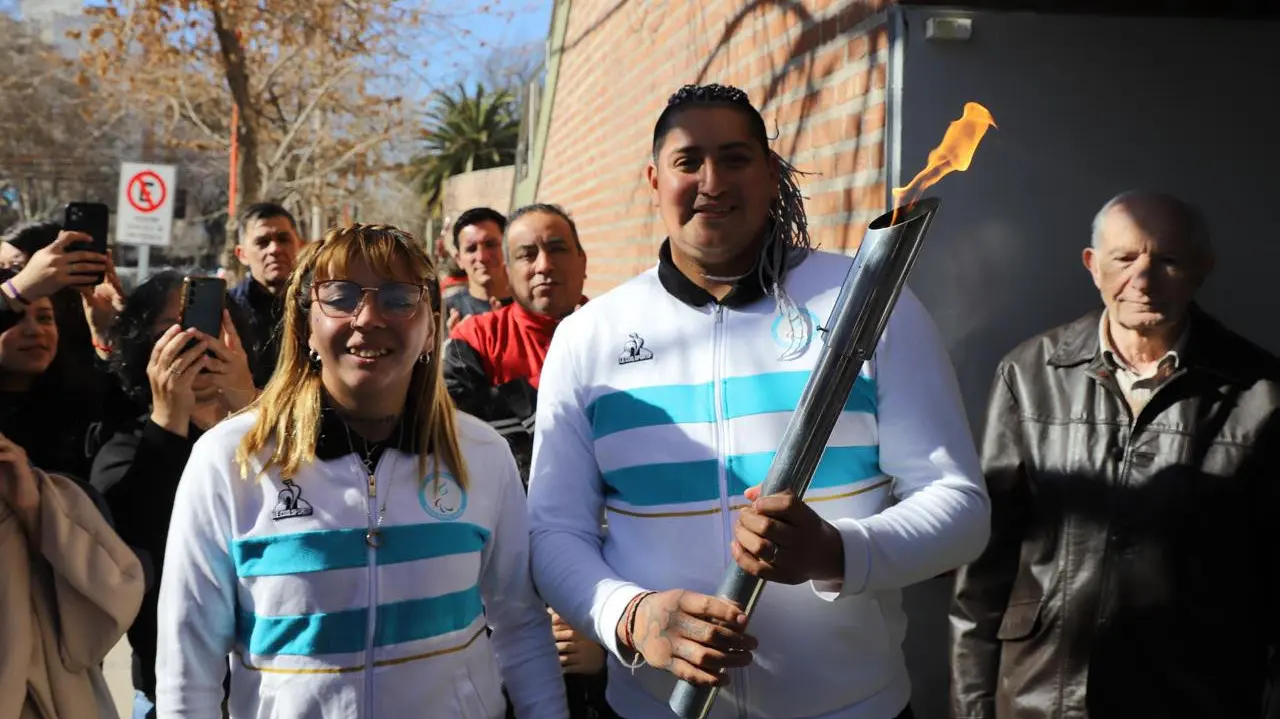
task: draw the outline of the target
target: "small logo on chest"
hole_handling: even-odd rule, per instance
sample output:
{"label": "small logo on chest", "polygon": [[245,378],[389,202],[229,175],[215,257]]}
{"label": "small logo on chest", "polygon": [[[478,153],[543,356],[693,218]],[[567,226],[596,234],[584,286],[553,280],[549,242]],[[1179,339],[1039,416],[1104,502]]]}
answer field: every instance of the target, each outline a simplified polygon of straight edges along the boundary
{"label": "small logo on chest", "polygon": [[789,360],[797,359],[805,354],[809,348],[820,323],[816,314],[807,308],[799,307],[793,312],[779,315],[771,325],[771,335],[775,345],[784,351],[780,359]]}
{"label": "small logo on chest", "polygon": [[445,472],[424,479],[420,491],[420,504],[429,515],[440,521],[452,521],[457,519],[465,512],[467,504],[467,495],[452,475]]}
{"label": "small logo on chest", "polygon": [[283,487],[279,492],[277,503],[272,512],[272,519],[276,521],[289,518],[309,516],[313,515],[313,507],[309,502],[302,498],[302,490],[291,480],[284,480]]}
{"label": "small logo on chest", "polygon": [[624,365],[649,360],[653,360],[653,351],[644,347],[644,340],[636,333],[630,333],[629,338],[624,344],[624,348],[618,359],[618,365]]}

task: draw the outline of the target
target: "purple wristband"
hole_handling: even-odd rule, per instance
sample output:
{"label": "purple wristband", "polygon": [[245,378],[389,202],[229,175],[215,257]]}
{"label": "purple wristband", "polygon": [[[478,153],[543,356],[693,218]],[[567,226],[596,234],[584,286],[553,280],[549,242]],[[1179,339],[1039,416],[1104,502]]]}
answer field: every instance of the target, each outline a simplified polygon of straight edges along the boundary
{"label": "purple wristband", "polygon": [[27,306],[31,304],[17,289],[13,284],[11,279],[5,282],[5,285],[9,290],[14,298],[20,303],[25,306]]}

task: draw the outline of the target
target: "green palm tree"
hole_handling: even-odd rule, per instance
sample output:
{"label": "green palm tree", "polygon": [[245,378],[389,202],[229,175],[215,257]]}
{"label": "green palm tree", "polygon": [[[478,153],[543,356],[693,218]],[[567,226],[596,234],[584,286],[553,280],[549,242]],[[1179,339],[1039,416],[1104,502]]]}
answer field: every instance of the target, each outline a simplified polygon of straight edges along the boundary
{"label": "green palm tree", "polygon": [[416,188],[430,208],[439,203],[446,179],[456,174],[513,164],[520,131],[519,109],[515,96],[506,90],[488,91],[483,84],[477,84],[473,93],[469,93],[461,83],[452,92],[437,92],[428,108],[421,152],[411,162]]}

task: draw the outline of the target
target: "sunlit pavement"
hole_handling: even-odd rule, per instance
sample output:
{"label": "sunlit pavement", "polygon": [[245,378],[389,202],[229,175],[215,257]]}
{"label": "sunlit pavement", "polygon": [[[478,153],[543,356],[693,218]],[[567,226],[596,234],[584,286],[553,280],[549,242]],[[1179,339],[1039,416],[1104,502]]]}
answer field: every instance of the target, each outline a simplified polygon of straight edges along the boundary
{"label": "sunlit pavement", "polygon": [[132,712],[133,697],[134,693],[132,686],[131,673],[131,649],[126,638],[122,638],[105,659],[103,668],[106,681],[116,704],[121,719],[130,719]]}

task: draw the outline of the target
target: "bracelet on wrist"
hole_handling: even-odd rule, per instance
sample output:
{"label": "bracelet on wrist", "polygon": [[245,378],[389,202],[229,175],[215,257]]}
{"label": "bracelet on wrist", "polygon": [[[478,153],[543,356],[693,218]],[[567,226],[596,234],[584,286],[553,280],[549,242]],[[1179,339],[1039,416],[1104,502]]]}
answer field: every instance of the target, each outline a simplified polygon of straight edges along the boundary
{"label": "bracelet on wrist", "polygon": [[623,642],[624,646],[638,652],[634,645],[634,627],[639,605],[646,597],[655,593],[648,591],[640,594],[633,598],[624,611],[623,620]]}
{"label": "bracelet on wrist", "polygon": [[648,591],[636,596],[628,605],[624,612],[623,621],[623,647],[634,654],[630,662],[624,662],[623,666],[628,667],[633,675],[637,669],[645,665],[647,661],[642,652],[634,646],[634,626],[640,603],[648,596],[656,592]]}
{"label": "bracelet on wrist", "polygon": [[10,279],[5,282],[4,286],[7,290],[6,294],[23,306],[28,306],[32,303],[28,299],[24,297]]}
{"label": "bracelet on wrist", "polygon": [[112,353],[113,347],[109,344],[100,344],[95,340],[91,340],[91,343],[94,349],[100,352],[108,354]]}

